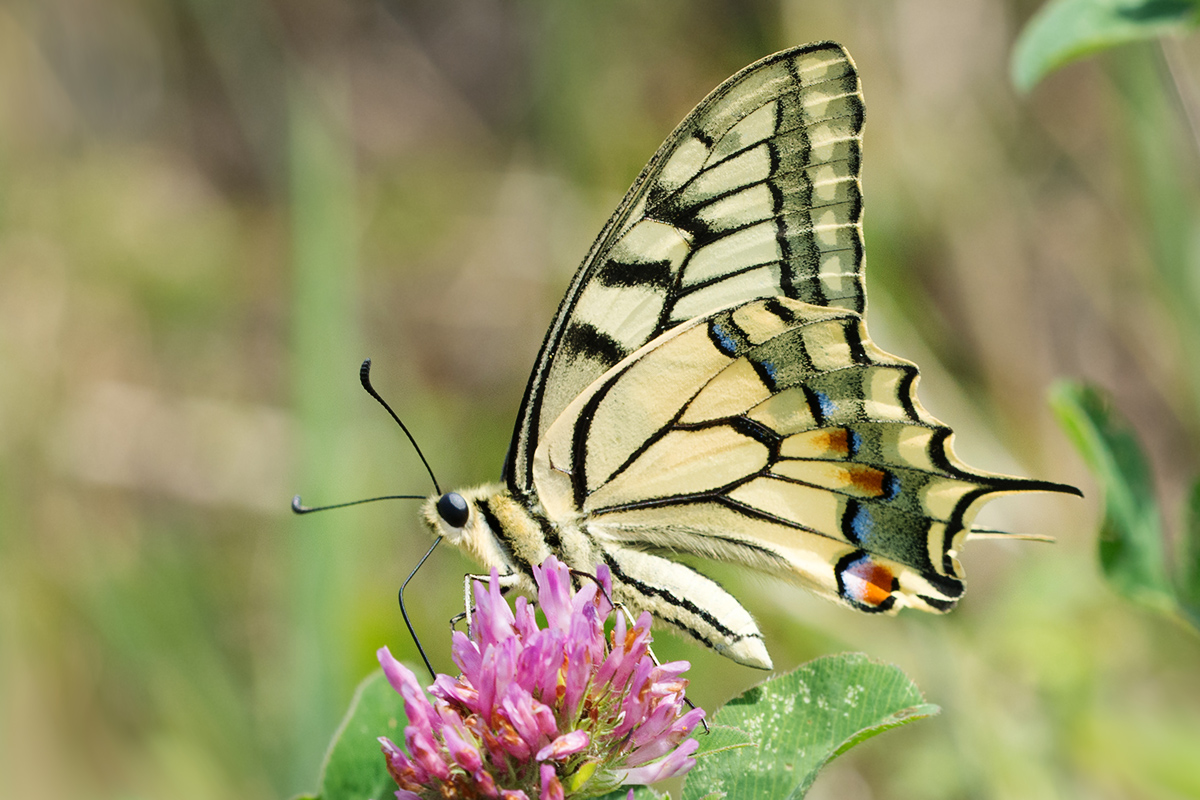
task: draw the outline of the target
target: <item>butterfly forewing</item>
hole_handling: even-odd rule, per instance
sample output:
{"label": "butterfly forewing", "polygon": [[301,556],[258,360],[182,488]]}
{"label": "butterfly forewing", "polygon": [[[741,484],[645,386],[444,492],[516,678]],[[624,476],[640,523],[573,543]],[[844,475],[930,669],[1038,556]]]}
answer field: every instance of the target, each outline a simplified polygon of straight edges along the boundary
{"label": "butterfly forewing", "polygon": [[585,259],[550,328],[524,398],[505,475],[510,490],[527,495],[533,487],[532,456],[542,435],[585,388],[624,358],[674,326],[718,308],[776,295],[859,311],[863,310],[861,208],[859,173],[862,103],[858,78],[849,57],[839,45],[824,43],[778,53],[747,68],[718,87],[671,135],[639,177]]}

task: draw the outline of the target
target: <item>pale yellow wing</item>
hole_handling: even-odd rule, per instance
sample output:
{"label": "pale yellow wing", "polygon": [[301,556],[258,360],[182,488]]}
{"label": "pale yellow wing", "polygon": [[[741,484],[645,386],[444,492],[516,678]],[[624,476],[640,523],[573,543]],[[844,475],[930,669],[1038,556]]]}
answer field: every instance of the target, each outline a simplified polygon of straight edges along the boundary
{"label": "pale yellow wing", "polygon": [[916,400],[917,368],[884,352],[869,340],[859,313],[780,297],[723,309],[675,327],[607,371],[570,404],[543,435],[532,464],[536,491],[550,519],[578,523],[597,539],[643,549],[690,553],[788,576],[815,591],[865,611],[894,611],[905,604],[928,611],[948,611],[965,590],[957,552],[981,503],[997,493],[1019,491],[1077,491],[1073,487],[979,472],[958,461],[950,447],[952,432],[926,412]]}

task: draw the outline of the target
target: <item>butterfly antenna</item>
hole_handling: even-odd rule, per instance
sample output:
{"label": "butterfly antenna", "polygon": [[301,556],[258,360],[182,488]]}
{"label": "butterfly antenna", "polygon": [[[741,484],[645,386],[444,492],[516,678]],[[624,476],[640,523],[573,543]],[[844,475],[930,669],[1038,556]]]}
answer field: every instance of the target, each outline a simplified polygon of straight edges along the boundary
{"label": "butterfly antenna", "polygon": [[422,659],[431,675],[431,679],[436,681],[436,674],[423,648],[407,613],[404,600],[404,590],[444,537],[438,536],[429,549],[414,568],[399,590],[398,597],[400,609],[405,623]]}
{"label": "butterfly antenna", "polygon": [[362,363],[360,370],[360,381],[363,387],[376,401],[380,403],[399,426],[408,438],[426,469],[433,483],[436,494],[441,495],[440,487],[429,464],[412,434],[386,401],[379,394],[370,383],[370,375],[371,359],[367,358]]}
{"label": "butterfly antenna", "polygon": [[[432,469],[411,432],[390,406],[373,387],[370,380],[371,358],[366,358],[360,366],[360,382],[366,392],[381,404],[406,435],[431,478],[436,494],[441,495],[441,489]],[[423,661],[431,676],[431,680],[436,680],[436,674],[411,622],[404,601],[404,590],[443,538],[438,536],[399,589],[398,600],[403,619]]]}
{"label": "butterfly antenna", "polygon": [[424,500],[425,497],[417,495],[397,495],[381,496],[334,504],[322,506],[311,507],[303,505],[300,495],[294,495],[291,506],[294,513],[299,515],[368,503],[382,500],[409,499]]}
{"label": "butterfly antenna", "polygon": [[[431,467],[412,434],[390,406],[373,387],[370,380],[371,358],[363,361],[360,367],[360,382],[363,387],[377,402],[381,404],[406,435],[427,471],[438,495],[442,494],[440,487]],[[428,657],[425,652],[408,614],[404,600],[404,590],[443,538],[438,536],[401,586],[398,595],[400,610],[406,626],[432,679],[436,681],[436,674]],[[322,506],[310,507],[303,505],[300,495],[294,495],[291,505],[293,512],[299,515],[357,505],[381,500],[400,499],[425,500],[425,496],[413,495],[390,495]]]}

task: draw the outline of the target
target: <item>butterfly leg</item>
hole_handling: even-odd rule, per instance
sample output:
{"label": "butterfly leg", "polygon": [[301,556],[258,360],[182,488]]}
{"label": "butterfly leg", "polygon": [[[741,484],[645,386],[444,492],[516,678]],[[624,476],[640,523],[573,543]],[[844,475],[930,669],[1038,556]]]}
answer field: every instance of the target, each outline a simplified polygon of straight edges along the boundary
{"label": "butterfly leg", "polygon": [[[455,615],[450,619],[449,624],[451,631],[457,630],[457,624],[465,620],[470,620],[471,612],[474,608],[474,605],[465,606],[465,610]],[[506,595],[512,587],[510,586],[501,586],[501,594]],[[467,576],[468,586],[470,578],[486,578],[490,576]],[[469,587],[468,589],[468,598],[469,596]]]}
{"label": "butterfly leg", "polygon": [[[453,631],[457,623],[465,619],[470,629],[471,619],[474,607],[471,601],[472,583],[476,581],[486,584],[490,579],[490,574],[467,574],[464,578],[464,612],[456,615],[449,622]],[[498,576],[501,594],[505,595],[519,582],[521,577],[517,572],[510,572]]]}
{"label": "butterfly leg", "polygon": [[[583,570],[569,569],[569,574],[575,578],[584,578],[595,583],[603,595],[605,599],[611,606],[624,608],[620,604],[615,603],[608,590],[596,575]],[[574,585],[579,586],[578,580]],[[631,623],[633,618],[630,618]]]}

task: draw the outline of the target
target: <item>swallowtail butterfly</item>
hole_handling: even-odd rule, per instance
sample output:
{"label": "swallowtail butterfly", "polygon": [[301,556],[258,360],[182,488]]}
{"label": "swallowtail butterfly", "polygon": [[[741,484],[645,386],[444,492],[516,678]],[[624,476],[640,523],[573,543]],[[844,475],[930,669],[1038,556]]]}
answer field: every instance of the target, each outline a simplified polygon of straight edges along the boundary
{"label": "swallowtail butterfly", "polygon": [[608,564],[615,599],[745,665],[770,669],[771,660],[752,615],[717,583],[671,556],[682,553],[737,564],[788,579],[860,611],[892,613],[905,606],[938,613],[949,611],[964,593],[963,572],[956,556],[982,503],[1000,493],[1034,491],[1079,493],[1071,486],[976,471],[955,458],[951,430],[925,411],[916,398],[917,366],[880,350],[866,335],[860,171],[863,101],[854,63],[838,44],[820,42],[781,52],[749,66],[720,85],[671,134],[634,183],[579,267],[544,341],[523,398],[501,483],[429,497],[422,512],[432,530],[500,574],[504,585],[531,587],[531,568],[552,554],[583,573]]}

